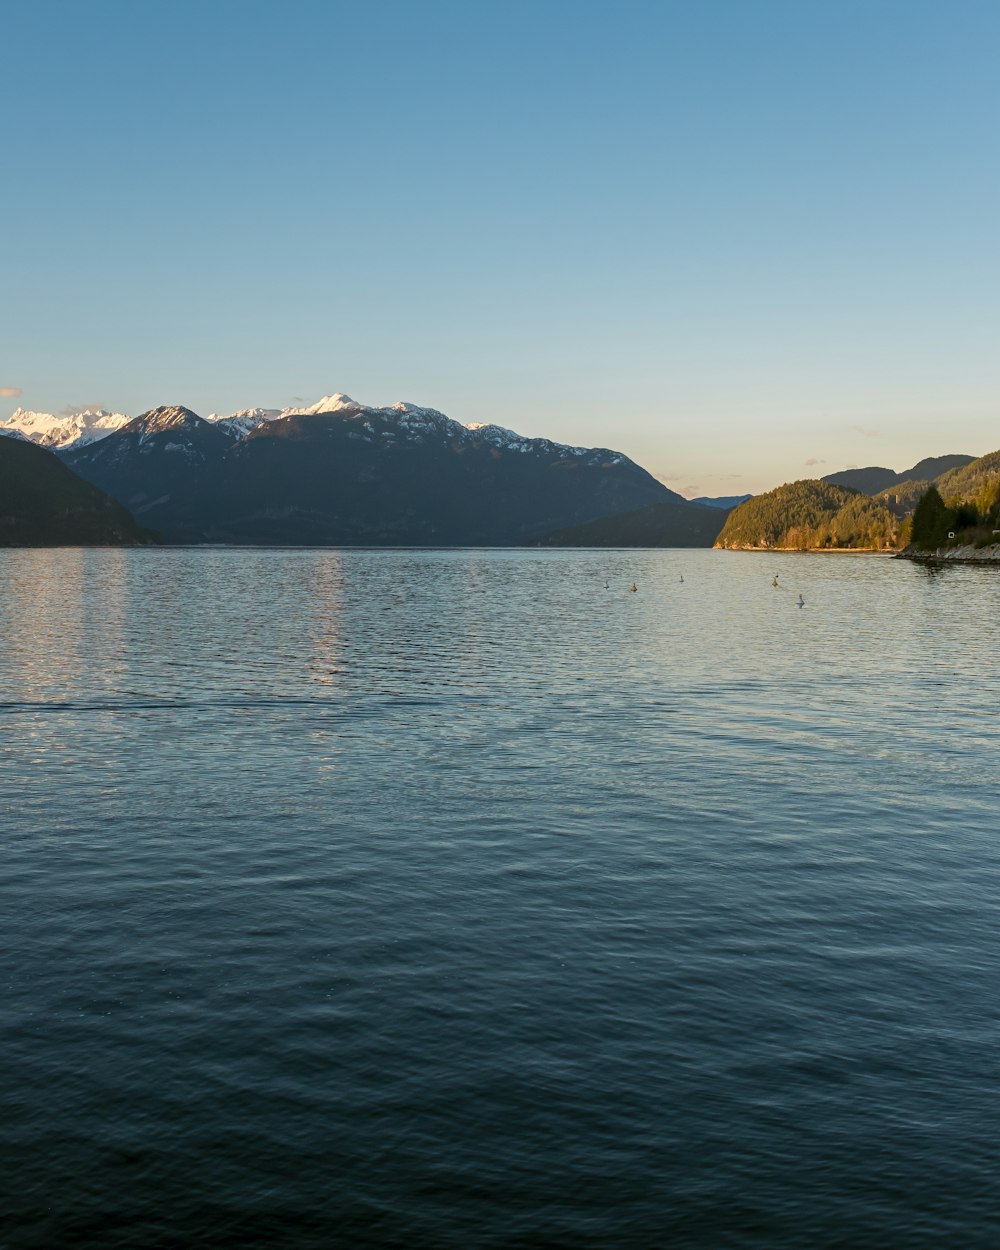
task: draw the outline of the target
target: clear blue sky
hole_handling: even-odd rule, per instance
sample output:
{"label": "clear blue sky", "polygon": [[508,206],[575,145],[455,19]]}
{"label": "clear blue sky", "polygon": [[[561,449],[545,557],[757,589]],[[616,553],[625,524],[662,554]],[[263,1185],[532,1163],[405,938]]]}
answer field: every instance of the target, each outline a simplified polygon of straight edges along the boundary
{"label": "clear blue sky", "polygon": [[132,413],[180,401],[202,413],[313,400],[336,389],[372,404],[413,399],[465,421],[495,420],[529,434],[620,448],[685,493],[727,494],[862,463],[904,468],[925,454],[1000,448],[1000,5],[994,0],[713,0],[412,3],[39,0],[4,7],[0,77],[3,248],[0,353],[0,418],[18,405],[48,411],[95,403]]}

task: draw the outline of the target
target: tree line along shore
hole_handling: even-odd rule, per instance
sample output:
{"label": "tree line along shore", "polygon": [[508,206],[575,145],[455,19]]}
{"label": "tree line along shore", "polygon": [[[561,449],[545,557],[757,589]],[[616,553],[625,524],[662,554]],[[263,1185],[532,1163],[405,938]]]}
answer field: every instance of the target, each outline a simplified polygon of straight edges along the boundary
{"label": "tree line along shore", "polygon": [[950,469],[933,480],[903,481],[871,494],[826,480],[808,479],[785,484],[740,504],[730,512],[714,544],[718,548],[734,550],[863,551],[903,554],[920,558],[954,558],[994,560],[1000,536],[1000,452],[993,452]]}

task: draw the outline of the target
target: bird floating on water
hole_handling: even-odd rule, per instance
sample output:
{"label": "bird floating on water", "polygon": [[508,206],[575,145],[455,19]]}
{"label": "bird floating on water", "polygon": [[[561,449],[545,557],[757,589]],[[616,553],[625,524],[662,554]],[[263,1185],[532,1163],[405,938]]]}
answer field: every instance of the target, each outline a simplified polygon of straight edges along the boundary
{"label": "bird floating on water", "polygon": [[775,575],[771,583],[773,588],[779,588],[779,583],[777,575]]}
{"label": "bird floating on water", "polygon": [[633,581],[633,583],[630,588],[631,593],[632,592],[637,592],[637,586]]}
{"label": "bird floating on water", "polygon": [[800,592],[797,602],[797,607],[801,608],[805,606],[805,600]]}
{"label": "bird floating on water", "polygon": [[682,582],[683,584],[684,580],[683,574],[681,574],[679,580],[681,584]]}

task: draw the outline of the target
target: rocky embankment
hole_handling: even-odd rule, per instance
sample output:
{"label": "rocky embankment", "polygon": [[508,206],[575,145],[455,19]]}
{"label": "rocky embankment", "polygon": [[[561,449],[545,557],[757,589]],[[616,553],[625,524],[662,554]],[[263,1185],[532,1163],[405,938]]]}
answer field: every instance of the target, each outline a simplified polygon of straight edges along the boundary
{"label": "rocky embankment", "polygon": [[925,562],[957,562],[991,564],[1000,563],[1000,543],[993,543],[985,546],[970,544],[943,547],[931,550],[906,549],[899,553],[897,558],[902,558]]}

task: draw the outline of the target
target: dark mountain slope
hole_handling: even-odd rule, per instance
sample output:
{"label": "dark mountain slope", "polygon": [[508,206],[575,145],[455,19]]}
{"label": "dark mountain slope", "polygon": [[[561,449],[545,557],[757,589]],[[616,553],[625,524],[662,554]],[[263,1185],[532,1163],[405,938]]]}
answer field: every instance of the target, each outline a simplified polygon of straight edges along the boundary
{"label": "dark mountain slope", "polygon": [[204,537],[201,518],[215,506],[216,496],[233,438],[184,407],[170,406],[149,410],[98,442],[64,453],[63,460],[76,472],[115,497],[171,541],[201,541]]}
{"label": "dark mountain slope", "polygon": [[0,546],[95,545],[130,545],[155,541],[155,536],[138,526],[126,509],[99,489],[77,476],[54,454],[26,440],[0,437]]}
{"label": "dark mountain slope", "polygon": [[925,480],[932,481],[951,471],[972,463],[977,458],[964,454],[951,454],[942,456],[925,458],[912,467],[899,475],[900,481],[913,480]]}
{"label": "dark mountain slope", "polygon": [[294,414],[260,426],[238,443],[185,409],[155,410],[91,447],[67,455],[67,462],[130,505],[171,540],[277,544],[492,545],[535,543],[555,530],[662,501],[685,502],[624,455],[610,450],[569,447],[542,439],[528,439],[496,426],[466,427],[433,410],[400,404],[390,409],[369,409],[352,403],[335,412]]}
{"label": "dark mountain slope", "polygon": [[577,547],[711,547],[726,520],[726,511],[719,507],[686,503],[680,504],[669,500],[645,508],[596,520],[551,534],[545,541],[545,545]]}
{"label": "dark mountain slope", "polygon": [[687,500],[690,503],[729,511],[752,496],[748,493],[742,495],[719,497],[697,497]]}
{"label": "dark mountain slope", "polygon": [[840,486],[872,496],[904,479],[893,470],[885,467],[871,466],[863,468],[848,469],[825,476],[820,480],[831,485]]}
{"label": "dark mountain slope", "polygon": [[227,523],[235,540],[319,542],[323,543],[514,544],[537,541],[551,530],[673,496],[656,479],[619,453],[599,449],[583,452],[541,440],[498,439],[493,426],[471,431],[437,414],[407,412],[402,419],[367,410],[353,417],[343,415],[294,417],[259,428],[235,451]]}
{"label": "dark mountain slope", "polygon": [[932,481],[947,472],[968,464],[975,459],[971,456],[957,453],[923,459],[911,468],[898,473],[888,468],[876,466],[845,470],[825,476],[821,480],[829,484],[841,486],[874,496],[894,486],[913,481]]}

